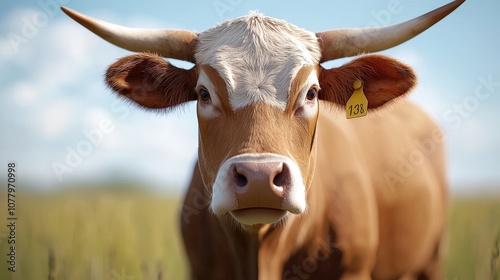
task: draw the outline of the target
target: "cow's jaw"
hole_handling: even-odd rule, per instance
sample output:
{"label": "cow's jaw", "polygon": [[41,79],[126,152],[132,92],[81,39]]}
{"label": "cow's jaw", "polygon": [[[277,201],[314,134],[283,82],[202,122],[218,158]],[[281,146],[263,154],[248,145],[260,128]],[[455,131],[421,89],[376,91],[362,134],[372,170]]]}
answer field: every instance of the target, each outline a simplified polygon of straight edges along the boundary
{"label": "cow's jaw", "polygon": [[245,225],[266,224],[275,223],[284,217],[287,213],[300,214],[306,210],[306,190],[300,169],[294,161],[287,157],[269,153],[248,153],[232,157],[223,163],[219,171],[213,187],[213,193],[211,207],[215,214],[224,214],[228,213],[239,222]]}

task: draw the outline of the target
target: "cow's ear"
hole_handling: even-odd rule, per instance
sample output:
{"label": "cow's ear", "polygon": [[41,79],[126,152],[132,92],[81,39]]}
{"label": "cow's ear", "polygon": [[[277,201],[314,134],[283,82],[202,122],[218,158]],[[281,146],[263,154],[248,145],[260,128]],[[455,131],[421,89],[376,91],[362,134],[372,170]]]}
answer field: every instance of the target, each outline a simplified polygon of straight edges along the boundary
{"label": "cow's ear", "polygon": [[364,55],[338,68],[327,69],[321,68],[320,79],[321,90],[318,98],[344,106],[354,92],[353,83],[358,79],[362,80],[364,85],[363,90],[368,101],[368,108],[377,108],[392,100],[409,92],[416,85],[416,77],[412,69],[408,66],[396,60],[380,55]]}
{"label": "cow's ear", "polygon": [[123,57],[109,67],[106,76],[106,81],[109,87],[122,96],[127,98],[146,108],[156,109],[165,108],[171,108],[175,106],[197,98],[194,90],[196,82],[196,71],[195,67],[189,70],[178,68],[172,65],[160,57],[152,54],[143,53]]}

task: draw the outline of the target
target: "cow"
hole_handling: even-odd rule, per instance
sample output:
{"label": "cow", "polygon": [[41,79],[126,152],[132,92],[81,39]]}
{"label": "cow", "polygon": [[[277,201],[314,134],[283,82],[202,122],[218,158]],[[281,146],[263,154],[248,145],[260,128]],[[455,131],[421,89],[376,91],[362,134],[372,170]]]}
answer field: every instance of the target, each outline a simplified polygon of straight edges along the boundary
{"label": "cow", "polygon": [[[108,68],[105,79],[112,91],[149,110],[167,110],[190,101],[196,101],[199,130],[198,162],[195,166],[180,218],[181,229],[192,279],[441,279],[442,240],[447,216],[447,182],[443,138],[440,129],[430,117],[405,97],[416,85],[416,75],[410,67],[394,59],[375,53],[393,47],[414,37],[441,20],[465,1],[457,0],[415,19],[391,26],[309,32],[286,22],[255,13],[228,21],[201,33],[182,30],[147,30],[122,27],[89,17],[64,7],[63,11],[83,26],[113,44],[136,53],[120,59]],[[326,69],[320,63],[353,56],[353,60],[337,68]],[[180,69],[161,57],[194,62],[192,69]]]}

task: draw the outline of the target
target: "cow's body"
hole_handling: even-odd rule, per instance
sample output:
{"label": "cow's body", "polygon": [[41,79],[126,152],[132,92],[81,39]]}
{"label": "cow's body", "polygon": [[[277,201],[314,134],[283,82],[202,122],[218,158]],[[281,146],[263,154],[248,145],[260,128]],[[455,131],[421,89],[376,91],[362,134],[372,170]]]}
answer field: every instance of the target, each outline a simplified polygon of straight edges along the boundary
{"label": "cow's body", "polygon": [[[411,21],[393,26],[376,28],[333,30],[317,33],[306,31],[284,21],[253,14],[225,22],[202,33],[177,30],[142,30],[119,27],[64,9],[73,18],[105,39],[121,47],[142,53],[124,57],[110,66],[106,74],[106,82],[117,93],[148,109],[168,109],[196,99],[199,130],[198,161],[181,215],[183,234],[192,279],[355,279],[440,278],[439,247],[444,228],[446,212],[446,185],[441,132],[420,109],[401,100],[393,109],[379,109],[409,93],[416,84],[416,76],[410,67],[398,61],[382,55],[363,55],[338,68],[326,69],[320,63],[332,59],[383,50],[404,42],[428,28],[459,6],[464,0],[458,0]],[[177,68],[151,52],[196,63],[192,69]],[[347,121],[339,112],[347,113],[349,108],[358,117],[370,110],[370,116]]]}
{"label": "cow's body", "polygon": [[202,182],[197,166],[184,203],[181,219],[182,231],[191,265],[193,279],[256,279],[258,266],[259,279],[335,279],[334,275],[345,275],[368,277],[363,267],[375,266],[372,275],[375,279],[395,279],[402,276],[413,277],[421,274],[435,277],[438,256],[439,242],[443,232],[446,215],[447,200],[443,152],[439,129],[430,118],[412,103],[404,102],[397,107],[372,117],[346,121],[336,109],[332,110],[322,103],[318,125],[318,146],[317,167],[312,186],[308,193],[309,211],[301,216],[291,216],[281,227],[262,229],[257,236],[243,232],[229,217],[220,219],[212,214],[208,206],[202,208],[204,200],[208,204],[210,195]]}

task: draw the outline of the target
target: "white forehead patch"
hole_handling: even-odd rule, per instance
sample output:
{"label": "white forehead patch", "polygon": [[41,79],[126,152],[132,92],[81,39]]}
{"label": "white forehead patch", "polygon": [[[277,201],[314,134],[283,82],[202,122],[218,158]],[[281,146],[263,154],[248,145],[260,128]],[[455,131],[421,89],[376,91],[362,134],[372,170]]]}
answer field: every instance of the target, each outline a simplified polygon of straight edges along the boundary
{"label": "white forehead patch", "polygon": [[216,69],[225,81],[228,92],[230,106],[234,110],[255,102],[263,102],[282,109],[286,107],[290,85],[292,80],[300,69],[306,65],[314,65],[318,63],[320,58],[320,51],[316,36],[312,33],[301,29],[285,22],[257,14],[253,14],[220,24],[214,28],[200,34],[195,56],[197,63],[209,65]]}

